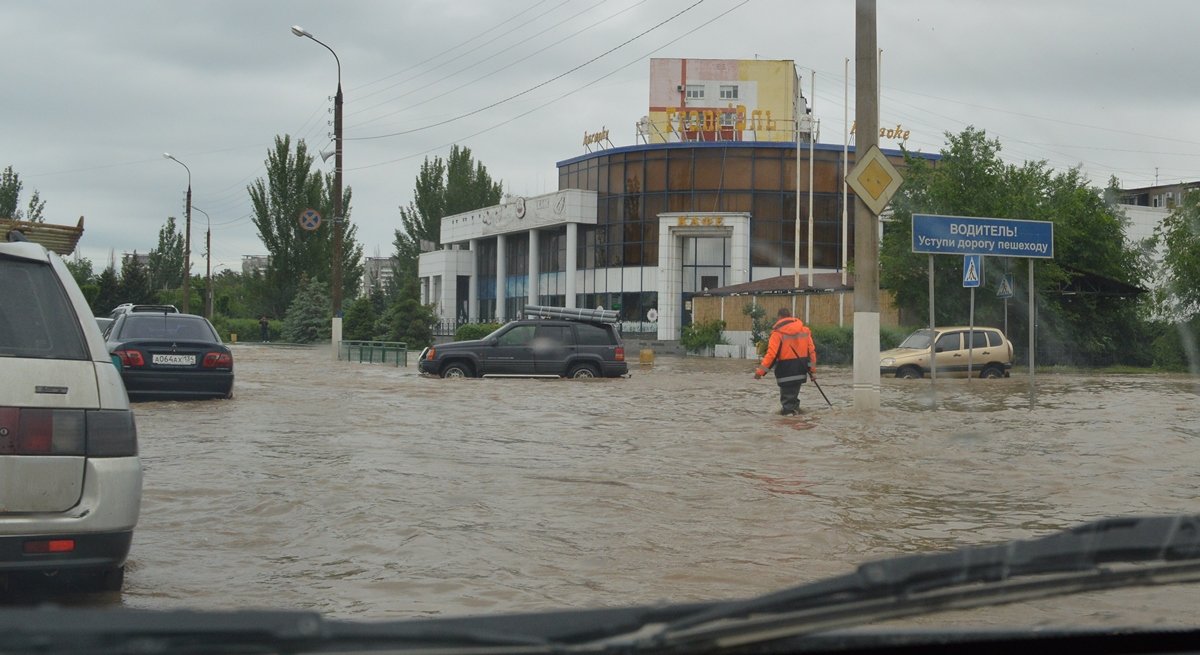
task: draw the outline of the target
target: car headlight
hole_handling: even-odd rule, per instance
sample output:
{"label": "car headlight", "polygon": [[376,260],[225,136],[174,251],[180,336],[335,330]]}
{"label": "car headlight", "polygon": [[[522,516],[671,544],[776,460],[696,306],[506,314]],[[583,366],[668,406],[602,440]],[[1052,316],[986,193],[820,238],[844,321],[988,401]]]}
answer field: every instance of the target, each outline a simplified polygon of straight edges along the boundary
{"label": "car headlight", "polygon": [[892,358],[884,358],[880,360],[880,365],[885,367],[894,365],[896,359]]}

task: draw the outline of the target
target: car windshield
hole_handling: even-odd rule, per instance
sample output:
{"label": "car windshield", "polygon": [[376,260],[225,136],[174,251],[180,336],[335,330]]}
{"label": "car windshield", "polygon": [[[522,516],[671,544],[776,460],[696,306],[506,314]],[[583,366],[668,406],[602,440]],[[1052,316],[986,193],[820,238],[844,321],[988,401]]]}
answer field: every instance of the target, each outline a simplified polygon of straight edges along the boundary
{"label": "car windshield", "polygon": [[931,330],[919,330],[906,337],[898,346],[899,348],[922,349],[929,349],[931,341],[935,332]]}
{"label": "car windshield", "polygon": [[[1196,59],[1200,3],[1180,0],[1034,2],[703,0],[372,2],[0,2],[6,57],[0,196],[0,462],[0,651],[38,652],[39,640],[5,644],[4,609],[115,610],[302,611],[336,621],[428,620],[483,642],[502,634],[514,650],[538,640],[507,628],[565,625],[558,619],[503,622],[513,614],[610,609],[608,626],[648,619],[641,636],[595,647],[613,653],[688,651],[666,638],[752,623],[821,618],[817,631],[860,627],[926,631],[1200,625],[1191,570],[1187,543],[1151,555],[1144,538],[1132,549],[1054,557],[1054,534],[1200,513],[1200,149]],[[135,436],[141,484],[124,479],[126,524],[95,502],[115,485],[102,476]],[[726,614],[708,606],[797,588],[801,599]],[[53,493],[57,514],[14,511],[3,490]],[[1026,560],[995,558],[1013,540],[1043,544]],[[995,547],[961,556],[872,567],[874,561]],[[1143,571],[1156,588],[1100,588]],[[1058,583],[1084,592],[1065,598],[1040,596]],[[439,620],[483,616],[476,632]],[[123,623],[59,621],[69,629]],[[93,316],[116,321],[98,335]],[[1200,523],[1172,523],[1185,536]]]}

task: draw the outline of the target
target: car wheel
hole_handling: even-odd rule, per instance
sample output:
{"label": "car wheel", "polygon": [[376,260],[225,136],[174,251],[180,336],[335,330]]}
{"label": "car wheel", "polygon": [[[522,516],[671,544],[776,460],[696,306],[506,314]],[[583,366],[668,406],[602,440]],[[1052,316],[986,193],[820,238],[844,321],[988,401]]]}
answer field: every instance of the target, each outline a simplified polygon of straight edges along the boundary
{"label": "car wheel", "polygon": [[444,378],[463,378],[472,377],[472,373],[468,365],[463,363],[454,362],[447,365],[442,371],[441,376]]}
{"label": "car wheel", "polygon": [[981,378],[995,379],[1004,377],[1004,372],[1000,367],[994,366],[988,366],[983,369],[980,374]]}
{"label": "car wheel", "polygon": [[911,366],[902,367],[897,373],[895,377],[905,379],[919,379],[923,377],[922,372],[918,368]]}
{"label": "car wheel", "polygon": [[589,379],[598,377],[598,372],[595,366],[586,363],[584,364],[577,364],[572,367],[568,373],[568,377],[574,379]]}

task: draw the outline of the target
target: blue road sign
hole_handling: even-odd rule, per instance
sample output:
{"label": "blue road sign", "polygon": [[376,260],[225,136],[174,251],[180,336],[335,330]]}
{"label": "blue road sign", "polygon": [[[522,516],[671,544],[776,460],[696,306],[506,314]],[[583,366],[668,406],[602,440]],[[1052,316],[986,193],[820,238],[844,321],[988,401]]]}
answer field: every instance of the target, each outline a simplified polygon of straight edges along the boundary
{"label": "blue road sign", "polygon": [[1014,293],[1013,288],[1014,283],[1012,274],[1005,274],[1002,279],[996,294],[998,298],[1003,298],[1005,299],[1013,297]]}
{"label": "blue road sign", "polygon": [[912,214],[912,253],[978,255],[1053,259],[1053,223],[1045,221]]}
{"label": "blue road sign", "polygon": [[963,287],[968,288],[975,288],[981,286],[982,270],[982,255],[965,255],[963,267]]}

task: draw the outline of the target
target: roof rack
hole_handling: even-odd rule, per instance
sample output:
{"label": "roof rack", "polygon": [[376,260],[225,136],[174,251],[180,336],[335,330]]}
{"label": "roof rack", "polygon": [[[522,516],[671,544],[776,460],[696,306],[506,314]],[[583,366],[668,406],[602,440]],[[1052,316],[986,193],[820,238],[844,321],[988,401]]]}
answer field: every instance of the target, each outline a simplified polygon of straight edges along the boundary
{"label": "roof rack", "polygon": [[619,319],[619,312],[614,310],[567,308],[549,306],[531,305],[525,305],[524,314],[531,317],[586,320],[610,323],[616,323]]}

